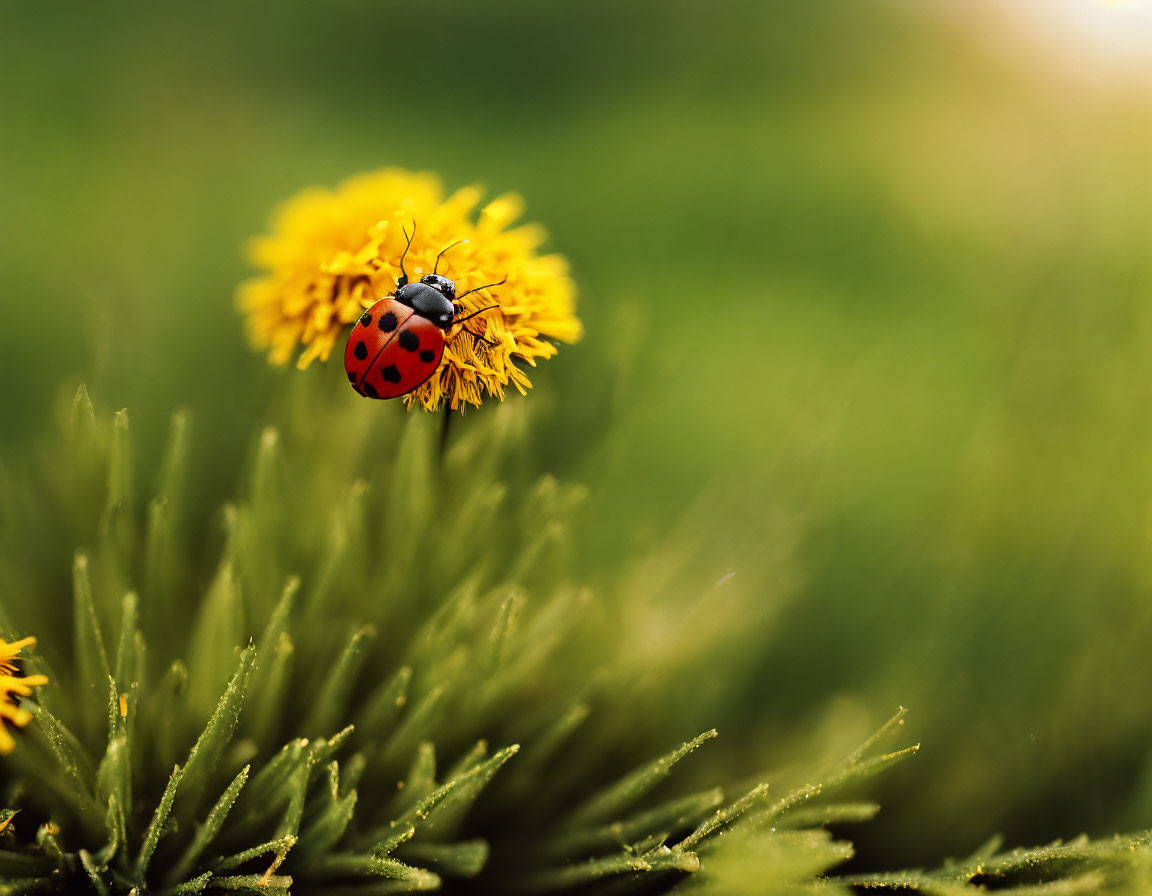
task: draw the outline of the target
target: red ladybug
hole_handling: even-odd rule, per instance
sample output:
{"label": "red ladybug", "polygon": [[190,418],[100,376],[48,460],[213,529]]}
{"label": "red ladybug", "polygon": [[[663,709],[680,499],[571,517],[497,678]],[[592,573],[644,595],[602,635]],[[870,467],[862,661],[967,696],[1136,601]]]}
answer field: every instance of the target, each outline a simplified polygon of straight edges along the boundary
{"label": "red ladybug", "polygon": [[[408,242],[400,260],[401,274],[394,294],[385,297],[366,310],[352,329],[345,353],[345,366],[349,381],[360,395],[377,399],[395,398],[413,391],[430,378],[441,362],[448,331],[452,326],[498,306],[491,305],[463,317],[455,317],[464,309],[456,302],[455,283],[437,272],[440,257],[457,242],[445,248],[437,257],[433,273],[426,275],[417,283],[409,283],[403,262],[413,238],[405,232]],[[505,280],[468,290],[459,297],[505,282]],[[477,334],[469,333],[477,340],[488,342]]]}

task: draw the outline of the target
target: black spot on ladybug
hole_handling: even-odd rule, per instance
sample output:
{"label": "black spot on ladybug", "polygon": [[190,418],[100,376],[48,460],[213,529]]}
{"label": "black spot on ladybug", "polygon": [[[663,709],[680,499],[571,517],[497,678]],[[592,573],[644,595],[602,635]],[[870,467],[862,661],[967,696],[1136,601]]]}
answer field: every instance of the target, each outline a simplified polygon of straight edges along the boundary
{"label": "black spot on ladybug", "polygon": [[356,380],[356,373],[353,371],[348,371],[347,374],[350,383],[355,384]]}
{"label": "black spot on ladybug", "polygon": [[358,360],[364,360],[367,356],[367,348],[364,341],[359,341],[356,345],[353,351],[354,357]]}
{"label": "black spot on ladybug", "polygon": [[420,342],[418,335],[410,330],[405,330],[399,334],[398,339],[400,346],[407,351],[411,352],[415,351],[419,348]]}
{"label": "black spot on ladybug", "polygon": [[367,310],[361,317],[359,321],[362,326],[367,327],[371,324],[372,320],[371,315]]}
{"label": "black spot on ladybug", "polygon": [[420,358],[423,362],[428,363],[432,362],[435,358],[435,354],[433,351],[425,349],[420,352]]}
{"label": "black spot on ladybug", "polygon": [[393,364],[381,369],[381,377],[386,381],[392,383],[398,383],[402,377],[399,369]]}
{"label": "black spot on ladybug", "polygon": [[379,329],[385,332],[391,332],[396,329],[398,323],[396,315],[390,311],[382,315],[378,323]]}
{"label": "black spot on ladybug", "polygon": [[366,383],[363,386],[363,390],[369,397],[376,398],[378,397],[378,392],[375,387],[370,384]]}

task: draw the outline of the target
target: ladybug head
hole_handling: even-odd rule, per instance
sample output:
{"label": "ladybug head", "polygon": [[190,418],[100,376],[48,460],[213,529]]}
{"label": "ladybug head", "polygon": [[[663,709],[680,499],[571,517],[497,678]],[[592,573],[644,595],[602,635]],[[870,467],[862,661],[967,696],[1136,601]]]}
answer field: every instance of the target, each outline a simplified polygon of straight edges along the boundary
{"label": "ladybug head", "polygon": [[[417,283],[407,283],[397,289],[394,296],[397,301],[411,308],[418,314],[444,330],[451,326],[456,309],[451,299],[437,285],[426,282],[433,275],[429,275]],[[449,288],[454,289],[454,285],[448,280]]]}
{"label": "ladybug head", "polygon": [[455,286],[454,281],[442,275],[432,273],[422,277],[420,282],[430,286],[443,294],[450,301],[455,298]]}
{"label": "ladybug head", "polygon": [[414,221],[412,235],[403,230],[408,241],[399,262],[401,274],[397,279],[394,298],[445,331],[450,328],[457,310],[454,301],[456,297],[454,281],[437,273],[439,261],[447,250],[467,240],[460,240],[447,246],[438,255],[432,273],[424,275],[418,283],[410,283],[403,263],[416,230]]}

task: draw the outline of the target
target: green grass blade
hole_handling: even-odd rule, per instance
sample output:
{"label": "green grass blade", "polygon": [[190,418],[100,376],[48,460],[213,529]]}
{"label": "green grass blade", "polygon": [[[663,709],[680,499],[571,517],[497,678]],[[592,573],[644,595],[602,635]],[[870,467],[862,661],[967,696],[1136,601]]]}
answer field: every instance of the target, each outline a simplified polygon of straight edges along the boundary
{"label": "green grass blade", "polygon": [[346,795],[338,798],[326,806],[309,826],[305,828],[294,851],[294,862],[297,858],[303,863],[329,852],[338,844],[352,820],[357,803],[357,794],[355,789]]}
{"label": "green grass blade", "polygon": [[245,806],[257,811],[266,810],[269,805],[274,803],[298,765],[306,761],[309,744],[307,740],[301,738],[288,743],[259,771],[253,777],[251,783],[245,792],[243,801]]}
{"label": "green grass blade", "polygon": [[474,877],[482,871],[487,861],[489,853],[488,843],[481,839],[454,843],[430,843],[414,842],[404,848],[404,860],[430,865],[438,872],[459,877]]}
{"label": "green grass blade", "polygon": [[592,796],[571,814],[567,826],[573,829],[590,826],[609,821],[621,811],[636,802],[671,772],[672,766],[718,734],[714,729],[703,733],[692,740],[651,762],[644,764],[609,787]]}
{"label": "green grass blade", "polygon": [[205,872],[199,876],[157,891],[157,896],[197,896],[205,890],[213,876],[211,872]]}
{"label": "green grass blade", "polygon": [[73,783],[75,796],[81,806],[91,806],[97,789],[95,763],[74,734],[49,711],[40,704],[26,701],[23,705],[34,717],[40,730],[44,734],[50,749],[67,776]]}
{"label": "green grass blade", "polygon": [[102,710],[105,705],[107,683],[111,674],[96,608],[89,570],[89,557],[83,553],[77,553],[74,559],[73,570],[73,616],[75,660],[79,678],[79,684],[75,698],[83,708],[81,716],[85,723],[84,734],[94,736],[98,729],[103,716]]}
{"label": "green grass blade", "polygon": [[463,816],[478,798],[483,790],[501,769],[521,749],[517,743],[500,750],[490,758],[455,780],[459,782],[458,786],[428,812],[426,824],[429,829],[436,831],[439,836],[453,836],[463,820]]}
{"label": "green grass blade", "polygon": [[172,771],[160,801],[146,830],[142,846],[135,864],[135,878],[142,884],[149,865],[166,827],[179,786],[184,774],[178,765]]}
{"label": "green grass blade", "polygon": [[312,869],[325,875],[362,877],[373,876],[387,877],[396,880],[417,884],[419,889],[426,889],[439,882],[439,876],[388,857],[341,853],[327,855],[315,862]]}
{"label": "green grass blade", "polygon": [[235,730],[244,700],[246,686],[255,658],[255,647],[249,646],[241,653],[237,667],[208,723],[192,748],[184,768],[183,777],[186,792],[192,795],[192,804],[198,802],[208,781],[218,770],[216,766]]}
{"label": "green grass blade", "polygon": [[183,877],[194,868],[204,851],[213,841],[219,833],[248,778],[250,766],[246,765],[235,777],[218,799],[202,824],[198,824],[192,840],[182,855],[173,865],[168,876],[169,881],[174,881]]}
{"label": "green grass blade", "polygon": [[246,892],[260,894],[264,896],[289,896],[289,890],[294,880],[289,876],[267,875],[257,875],[253,874],[225,877],[216,877],[211,880],[213,888],[228,892]]}
{"label": "green grass blade", "polygon": [[388,805],[388,813],[401,816],[422,799],[429,795],[436,787],[436,759],[434,745],[426,741],[418,746],[412,765],[407,775],[403,780],[392,800]]}
{"label": "green grass blade", "polygon": [[377,739],[381,739],[391,732],[407,701],[407,695],[412,676],[412,667],[405,666],[400,668],[387,682],[379,686],[365,704],[365,709],[357,716],[356,725],[361,735]]}
{"label": "green grass blade", "polygon": [[723,802],[723,792],[721,788],[715,788],[707,791],[672,800],[662,805],[618,821],[560,836],[549,845],[548,854],[552,856],[563,856],[592,850],[611,848],[619,849],[653,831],[665,831],[672,834],[699,823],[706,814],[718,808]]}
{"label": "green grass blade", "polygon": [[546,893],[591,883],[603,878],[649,872],[669,871],[694,872],[700,868],[700,859],[695,853],[683,850],[669,850],[665,848],[652,855],[641,855],[625,853],[565,866],[531,875],[525,883],[528,888]]}
{"label": "green grass blade", "polygon": [[296,842],[297,838],[293,835],[288,835],[271,840],[215,860],[211,864],[211,869],[215,872],[232,870],[247,862],[264,855],[271,854],[277,856],[285,855]]}
{"label": "green grass blade", "polygon": [[376,636],[376,629],[372,626],[365,626],[353,634],[337,662],[332,666],[319,693],[312,704],[312,710],[302,727],[303,733],[316,735],[334,728],[345,715],[357,674],[366,657],[365,644]]}
{"label": "green grass blade", "polygon": [[94,442],[96,434],[96,424],[94,408],[86,385],[81,384],[75,393],[71,407],[69,421],[72,437],[76,439],[83,445],[87,446]]}
{"label": "green grass blade", "polygon": [[226,557],[221,562],[196,615],[189,648],[189,700],[194,710],[205,713],[213,706],[234,662],[234,647],[242,641],[244,626],[244,611],[239,580],[233,562]]}
{"label": "green grass blade", "polygon": [[104,870],[88,850],[81,849],[78,854],[82,866],[98,896],[111,896],[106,882],[103,877]]}
{"label": "green grass blade", "polygon": [[719,810],[702,823],[687,837],[676,844],[675,849],[679,851],[692,850],[705,841],[739,818],[767,794],[770,785],[762,784],[755,787],[735,802]]}

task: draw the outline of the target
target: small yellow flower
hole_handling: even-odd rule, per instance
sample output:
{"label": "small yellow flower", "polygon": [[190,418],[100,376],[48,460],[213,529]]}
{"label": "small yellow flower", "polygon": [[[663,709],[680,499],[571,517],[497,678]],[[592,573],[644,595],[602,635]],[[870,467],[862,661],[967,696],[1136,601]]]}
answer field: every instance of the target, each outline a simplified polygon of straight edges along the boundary
{"label": "small yellow flower", "polygon": [[412,279],[432,271],[437,254],[451,244],[464,240],[444,255],[438,271],[456,281],[458,293],[487,284],[503,283],[461,298],[462,316],[494,303],[499,308],[451,329],[441,365],[428,381],[404,398],[409,407],[417,403],[430,410],[444,406],[480,405],[487,395],[502,398],[509,384],[523,394],[532,385],[518,361],[531,365],[556,353],[555,341],[575,342],[583,332],[575,313],[576,292],[563,256],[536,253],[546,236],[538,225],[511,226],[522,213],[522,201],[515,195],[500,196],[473,214],[482,196],[478,187],[467,187],[445,198],[440,180],[431,174],[388,169],[348,179],[335,190],[312,188],[287,201],[272,219],[272,234],[252,241],[251,258],[266,273],[241,285],[236,301],[246,316],[248,336],[255,347],[267,350],[272,364],[284,364],[298,352],[297,367],[304,368],[316,359],[327,361],[334,347],[342,349],[347,330],[367,307],[395,290],[406,239],[403,230],[415,231],[405,264]]}
{"label": "small yellow flower", "polygon": [[16,662],[21,649],[35,645],[37,639],[30,637],[9,643],[0,638],[0,754],[9,754],[15,749],[16,743],[1,720],[7,720],[14,726],[23,727],[33,718],[28,711],[19,707],[13,700],[13,696],[31,696],[32,688],[48,684],[48,678],[42,675],[18,676],[14,674],[17,670]]}

